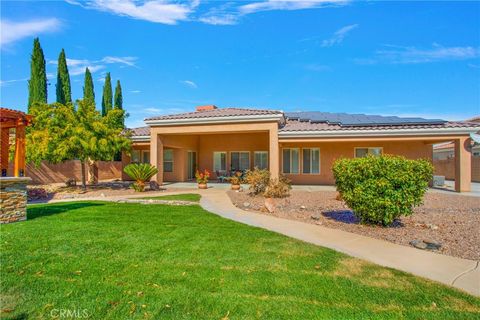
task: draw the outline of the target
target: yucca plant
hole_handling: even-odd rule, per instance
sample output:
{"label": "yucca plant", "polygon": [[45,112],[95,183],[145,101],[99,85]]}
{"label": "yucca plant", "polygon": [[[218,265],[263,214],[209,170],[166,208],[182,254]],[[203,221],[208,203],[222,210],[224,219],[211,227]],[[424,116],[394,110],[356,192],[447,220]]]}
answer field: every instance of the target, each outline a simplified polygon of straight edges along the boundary
{"label": "yucca plant", "polygon": [[145,188],[145,182],[151,179],[154,175],[158,173],[158,169],[150,164],[146,163],[133,163],[128,165],[124,168],[124,172],[136,181],[133,185],[134,190],[138,192],[143,192]]}

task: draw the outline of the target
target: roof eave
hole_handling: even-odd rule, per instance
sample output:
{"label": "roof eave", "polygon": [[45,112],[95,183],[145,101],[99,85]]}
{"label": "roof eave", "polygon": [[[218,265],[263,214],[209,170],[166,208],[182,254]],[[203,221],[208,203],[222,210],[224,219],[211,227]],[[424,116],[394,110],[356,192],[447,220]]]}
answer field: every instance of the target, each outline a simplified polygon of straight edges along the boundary
{"label": "roof eave", "polygon": [[476,132],[480,130],[480,126],[478,127],[472,127],[468,128],[464,127],[456,128],[429,128],[407,129],[371,129],[367,130],[363,129],[359,130],[327,130],[305,131],[301,130],[293,131],[279,131],[279,138],[299,138],[330,137],[354,137],[377,136],[408,136],[421,134],[422,135],[426,135],[441,136],[453,134],[463,134],[467,135]]}
{"label": "roof eave", "polygon": [[166,119],[145,119],[144,121],[147,125],[152,126],[167,126],[178,125],[201,124],[230,123],[249,122],[280,122],[283,118],[283,114],[271,114],[267,115],[256,115],[234,116],[229,116],[205,118]]}

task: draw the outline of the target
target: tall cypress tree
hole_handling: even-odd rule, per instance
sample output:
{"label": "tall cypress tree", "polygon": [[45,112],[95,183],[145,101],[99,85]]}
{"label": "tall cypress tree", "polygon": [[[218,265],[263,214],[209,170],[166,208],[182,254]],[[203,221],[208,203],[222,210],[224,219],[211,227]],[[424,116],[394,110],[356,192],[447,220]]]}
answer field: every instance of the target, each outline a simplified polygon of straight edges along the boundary
{"label": "tall cypress tree", "polygon": [[85,75],[83,91],[83,98],[87,103],[87,104],[95,106],[95,101],[94,86],[92,76],[88,68],[88,66],[85,71]]}
{"label": "tall cypress tree", "polygon": [[63,48],[59,56],[58,63],[57,79],[56,90],[57,102],[63,104],[71,103],[72,101],[71,94],[71,90],[70,79],[66,59],[65,52]]}
{"label": "tall cypress tree", "polygon": [[34,102],[47,103],[47,82],[45,62],[43,51],[40,44],[39,38],[35,38],[33,44],[33,49],[31,57],[31,75],[30,79],[28,83],[29,92],[28,105],[28,109]]}
{"label": "tall cypress tree", "polygon": [[120,80],[117,80],[114,97],[114,108],[118,109],[123,110],[123,101],[122,90],[120,82]]}
{"label": "tall cypress tree", "polygon": [[111,77],[109,71],[106,75],[105,81],[103,89],[102,106],[102,116],[104,116],[112,109],[113,99],[112,94]]}

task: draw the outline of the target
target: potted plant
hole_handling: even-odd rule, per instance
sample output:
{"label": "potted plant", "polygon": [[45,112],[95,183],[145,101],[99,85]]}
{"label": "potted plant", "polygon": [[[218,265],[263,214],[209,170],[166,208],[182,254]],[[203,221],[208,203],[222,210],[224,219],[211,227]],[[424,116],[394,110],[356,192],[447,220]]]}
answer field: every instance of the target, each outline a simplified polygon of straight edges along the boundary
{"label": "potted plant", "polygon": [[158,169],[150,164],[133,163],[128,165],[124,168],[124,172],[130,176],[135,181],[133,185],[134,190],[138,192],[143,192],[145,188],[145,182],[151,179],[154,175],[158,173]]}
{"label": "potted plant", "polygon": [[203,172],[196,170],[195,176],[198,184],[198,188],[201,189],[207,189],[208,187],[207,185],[210,175],[209,171],[205,169]]}
{"label": "potted plant", "polygon": [[233,175],[233,176],[229,178],[229,182],[231,183],[231,189],[234,190],[238,190],[240,189],[240,185],[242,181],[242,177],[241,179],[242,173],[238,171]]}

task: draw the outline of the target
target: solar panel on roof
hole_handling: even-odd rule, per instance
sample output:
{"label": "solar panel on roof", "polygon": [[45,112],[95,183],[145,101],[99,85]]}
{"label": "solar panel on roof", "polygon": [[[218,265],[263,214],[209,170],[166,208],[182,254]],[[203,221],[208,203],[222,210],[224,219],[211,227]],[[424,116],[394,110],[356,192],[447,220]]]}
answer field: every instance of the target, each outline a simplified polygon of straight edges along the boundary
{"label": "solar panel on roof", "polygon": [[294,120],[305,121],[309,121],[313,123],[319,122],[323,122],[345,126],[394,125],[421,124],[442,124],[448,121],[440,119],[427,119],[416,117],[405,117],[372,115],[358,114],[335,113],[321,112],[315,112],[289,112],[285,113],[287,118]]}

